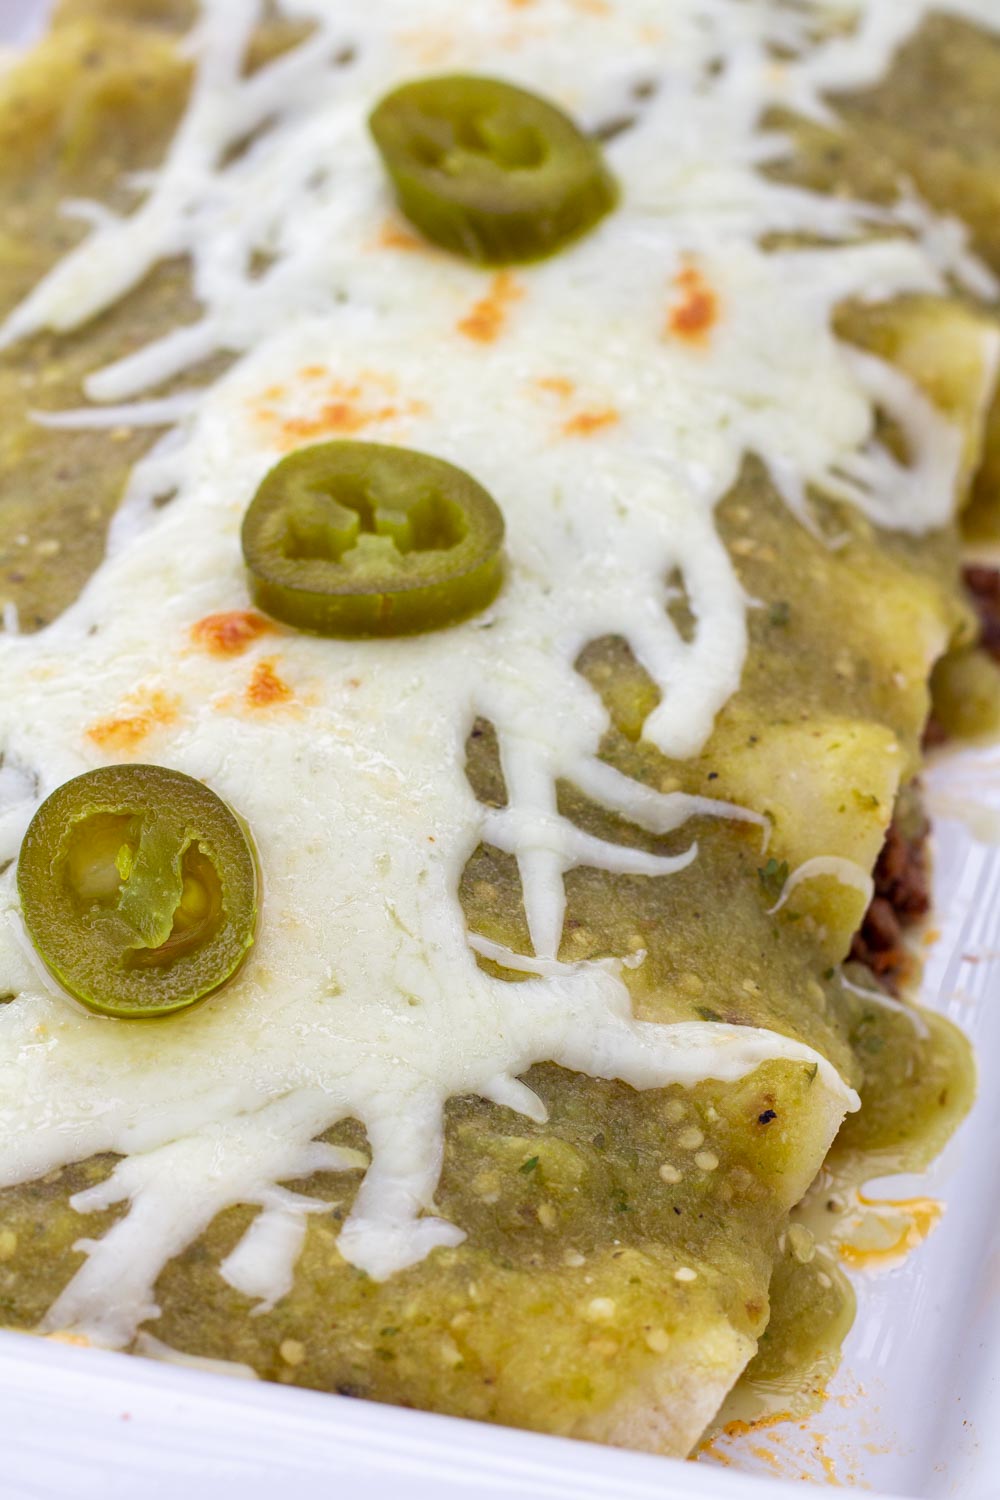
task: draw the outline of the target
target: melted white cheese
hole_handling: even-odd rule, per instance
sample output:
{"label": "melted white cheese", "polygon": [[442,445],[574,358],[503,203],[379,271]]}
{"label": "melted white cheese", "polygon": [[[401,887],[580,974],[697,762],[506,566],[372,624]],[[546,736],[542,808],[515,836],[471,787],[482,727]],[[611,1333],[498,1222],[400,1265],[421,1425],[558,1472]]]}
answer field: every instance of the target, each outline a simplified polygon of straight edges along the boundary
{"label": "melted white cheese", "polygon": [[865,908],[870,903],[875,889],[874,880],[870,872],[850,859],[838,856],[817,856],[806,861],[791,872],[787,878],[777,901],[768,913],[773,915],[784,907],[796,889],[804,883],[819,878],[833,878],[846,887],[854,889],[862,896]]}
{"label": "melted white cheese", "polygon": [[[266,888],[260,940],[242,974],[220,996],[164,1025],[129,1025],[81,1014],[38,970],[21,931],[12,869],[0,883],[0,987],[18,993],[0,1012],[0,1183],[18,1183],[103,1150],[123,1156],[109,1179],[74,1200],[82,1211],[128,1202],[45,1321],[117,1345],[156,1311],[151,1289],[162,1266],[232,1202],[263,1209],[221,1274],[268,1305],[288,1290],[307,1215],[323,1206],[275,1186],[316,1170],[358,1170],[358,1161],[315,1140],[347,1115],[365,1123],[372,1157],[339,1243],[346,1258],[381,1278],[464,1236],[433,1212],[446,1099],[470,1092],[543,1120],[544,1106],[517,1078],[540,1059],[642,1088],[740,1078],[771,1057],[817,1063],[819,1084],[846,1110],[858,1100],[814,1050],[771,1032],[704,1023],[663,1026],[636,1021],[618,963],[560,964],[564,872],[575,863],[665,877],[697,855],[658,858],[587,837],[557,815],[559,777],[654,833],[676,829],[694,813],[747,817],[746,812],[635,785],[596,758],[606,713],[572,664],[590,639],[623,634],[664,694],[644,733],[670,756],[696,753],[741,677],[747,605],[711,517],[750,449],[765,457],[793,502],[822,481],[886,524],[920,531],[949,515],[958,439],[900,376],[838,344],[830,311],[843,296],[941,289],[945,272],[971,264],[965,245],[922,209],[925,235],[794,254],[762,254],[758,240],[772,228],[851,235],[877,211],[768,183],[753,170],[776,146],[755,124],[772,97],[818,106],[819,88],[876,76],[925,8],[913,0],[870,0],[858,36],[805,48],[799,61],[776,68],[765,47],[800,26],[785,8],[712,0],[604,4],[447,0],[402,0],[295,0],[285,8],[319,22],[313,39],[247,80],[238,71],[258,7],[246,0],[208,0],[190,48],[199,68],[191,105],[168,159],[132,218],[93,214],[94,231],[9,319],[4,337],[75,327],[122,295],[163,255],[190,254],[204,318],[90,377],[88,395],[115,408],[65,416],[65,425],[178,422],[134,473],[103,564],[77,604],[40,636],[1,639],[0,735],[13,774],[0,787],[0,855],[12,854],[40,795],[106,757],[87,730],[116,717],[148,715],[140,755],[202,777],[251,822]],[[489,613],[444,633],[393,642],[325,642],[279,631],[226,661],[197,650],[188,631],[204,614],[246,607],[238,524],[260,478],[288,446],[345,430],[428,450],[469,469],[493,494],[507,517],[509,571]],[[397,80],[444,67],[496,72],[558,98],[591,126],[631,105],[640,119],[608,148],[624,190],[621,208],[579,246],[500,282],[444,254],[397,244],[389,193],[364,123],[372,104]],[[510,955],[466,934],[456,886],[481,838],[517,855],[535,957]],[[464,741],[477,713],[496,725],[510,804],[500,812],[477,805],[464,775]],[[701,342],[670,336],[667,316],[692,266],[717,300],[718,320]],[[240,356],[230,374],[197,399],[149,396],[155,385],[221,348]],[[888,406],[913,436],[917,465],[905,474],[872,444],[873,398]],[[673,570],[681,573],[698,627],[684,642],[664,611]],[[265,660],[291,693],[265,708],[248,702],[247,684]],[[490,294],[498,311],[495,340],[470,338],[469,312]],[[505,984],[477,966],[474,949],[528,974]],[[225,168],[226,149],[267,123],[269,128]],[[629,90],[654,79],[659,91],[637,106]]]}

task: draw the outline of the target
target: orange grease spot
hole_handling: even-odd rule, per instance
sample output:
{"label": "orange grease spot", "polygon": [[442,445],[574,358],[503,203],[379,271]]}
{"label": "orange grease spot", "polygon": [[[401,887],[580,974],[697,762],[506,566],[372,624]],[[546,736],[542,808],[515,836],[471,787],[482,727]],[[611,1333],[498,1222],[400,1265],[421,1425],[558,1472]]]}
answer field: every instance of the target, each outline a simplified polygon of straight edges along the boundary
{"label": "orange grease spot", "polygon": [[[425,402],[415,400],[400,402],[386,401],[386,396],[395,393],[396,384],[392,377],[375,371],[363,371],[353,383],[334,379],[326,384],[325,399],[310,415],[285,415],[270,406],[259,406],[254,414],[262,425],[277,428],[276,441],[286,450],[325,436],[354,436],[370,426],[424,413],[427,409]],[[307,366],[299,374],[313,381],[329,375],[321,366]]]}
{"label": "orange grease spot", "polygon": [[[747,1453],[782,1477],[802,1481],[823,1482],[835,1487],[843,1487],[834,1462],[826,1450],[828,1437],[788,1411],[781,1411],[748,1421],[736,1419],[726,1424],[722,1431],[703,1441],[696,1450],[695,1458],[706,1457],[725,1466],[731,1466]],[[785,1432],[768,1431],[765,1437],[768,1445],[743,1443],[744,1439],[783,1425]],[[855,1475],[847,1474],[846,1484],[855,1484]]]}
{"label": "orange grease spot", "polygon": [[253,708],[264,708],[288,701],[293,697],[293,689],[275,672],[273,659],[264,659],[256,665],[246,690],[246,703]]}
{"label": "orange grease spot", "polygon": [[733,1467],[734,1459],[722,1449],[717,1447],[714,1439],[706,1439],[699,1446],[692,1458],[696,1459],[705,1455],[715,1462],[725,1467]]}
{"label": "orange grease spot", "polygon": [[176,720],[179,700],[154,689],[144,700],[141,695],[137,697],[135,711],[100,720],[86,731],[88,736],[101,749],[127,754],[135,750],[155,728],[168,726]]}
{"label": "orange grease spot", "polygon": [[310,438],[326,433],[354,435],[371,424],[389,420],[398,415],[398,408],[390,405],[374,408],[366,408],[346,400],[337,399],[324,404],[317,415],[311,418],[289,418],[282,423],[282,431],[287,437]]}
{"label": "orange grease spot", "polygon": [[770,1449],[759,1445],[750,1448],[751,1454],[779,1475],[784,1475],[784,1471],[781,1458]]}
{"label": "orange grease spot", "polygon": [[375,247],[381,249],[392,249],[410,252],[425,248],[425,242],[395,219],[386,219],[381,226],[375,240]]}
{"label": "orange grease spot", "polygon": [[541,389],[556,395],[561,399],[569,399],[575,391],[575,383],[567,377],[557,376],[551,377],[541,377],[537,379],[536,384]]}
{"label": "orange grease spot", "polygon": [[688,265],[681,270],[674,279],[677,295],[668,312],[666,335],[679,337],[696,344],[706,342],[709,333],[719,316],[718,298],[700,270],[695,265]]}
{"label": "orange grease spot", "polygon": [[619,413],[612,407],[582,412],[567,420],[562,427],[562,432],[567,436],[589,436],[602,429],[615,424],[620,420]]}
{"label": "orange grease spot", "polygon": [[[577,412],[563,421],[560,429],[562,436],[575,437],[587,437],[600,430],[620,422],[620,413],[612,406],[595,406]],[[577,389],[573,380],[564,376],[546,376],[536,378],[533,383],[537,389],[553,395],[563,402],[570,401]]]}
{"label": "orange grease spot", "polygon": [[48,1333],[42,1334],[41,1337],[49,1341],[70,1346],[84,1348],[91,1348],[92,1344],[89,1338],[82,1334],[69,1331],[58,1330]]}
{"label": "orange grease spot", "polygon": [[[825,1450],[825,1435],[813,1433],[813,1450],[826,1478],[827,1483],[835,1487],[841,1487],[841,1482],[837,1474],[833,1459]],[[853,1476],[848,1474],[848,1483],[853,1483]]]}
{"label": "orange grease spot", "polygon": [[741,1419],[736,1419],[725,1424],[723,1431],[727,1437],[741,1437],[757,1431],[795,1420],[792,1413],[785,1411],[763,1415],[749,1422]]}
{"label": "orange grease spot", "polygon": [[898,1237],[889,1245],[869,1248],[848,1244],[840,1244],[839,1251],[841,1258],[850,1266],[860,1269],[885,1269],[897,1264],[912,1250],[922,1244],[941,1220],[944,1206],[936,1199],[920,1198],[896,1201],[869,1199],[859,1192],[858,1201],[863,1207],[875,1210],[877,1217],[885,1217],[891,1227],[894,1219],[902,1220]]}
{"label": "orange grease spot", "polygon": [[493,343],[503,330],[510,304],[523,297],[524,291],[509,271],[502,271],[494,276],[489,293],[474,304],[470,311],[457,325],[458,330],[471,340],[483,343]]}
{"label": "orange grease spot", "polygon": [[217,656],[233,656],[242,654],[253,641],[274,628],[270,621],[251,610],[235,610],[211,614],[196,622],[191,628],[191,636],[196,645]]}

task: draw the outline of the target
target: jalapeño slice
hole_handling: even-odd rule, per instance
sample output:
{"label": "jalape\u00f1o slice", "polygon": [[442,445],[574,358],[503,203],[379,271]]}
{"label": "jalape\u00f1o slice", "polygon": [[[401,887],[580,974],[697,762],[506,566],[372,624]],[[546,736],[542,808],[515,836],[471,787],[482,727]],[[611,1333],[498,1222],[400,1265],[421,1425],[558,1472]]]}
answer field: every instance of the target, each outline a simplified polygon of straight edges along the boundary
{"label": "jalape\u00f1o slice", "polygon": [[254,601],[263,611],[301,630],[341,637],[409,634],[450,625],[489,605],[502,580],[503,515],[489,494],[463,470],[423,453],[390,445],[336,441],[302,449],[286,457],[266,475],[243,520],[242,544]]}
{"label": "jalape\u00f1o slice", "polygon": [[85,773],[59,786],[36,812],[24,837],[16,878],[28,935],[47,968],[67,992],[93,1011],[122,1019],[161,1016],[184,1008],[220,988],[234,975],[253,943],[257,916],[257,868],[253,848],[240,820],[214,792],[186,774],[152,765],[115,765]]}
{"label": "jalape\u00f1o slice", "polygon": [[429,240],[453,252],[485,264],[504,264],[546,257],[593,228],[615,205],[618,186],[605,165],[599,144],[587,138],[562,111],[536,95],[494,78],[450,74],[411,82],[386,95],[368,121],[403,213]]}

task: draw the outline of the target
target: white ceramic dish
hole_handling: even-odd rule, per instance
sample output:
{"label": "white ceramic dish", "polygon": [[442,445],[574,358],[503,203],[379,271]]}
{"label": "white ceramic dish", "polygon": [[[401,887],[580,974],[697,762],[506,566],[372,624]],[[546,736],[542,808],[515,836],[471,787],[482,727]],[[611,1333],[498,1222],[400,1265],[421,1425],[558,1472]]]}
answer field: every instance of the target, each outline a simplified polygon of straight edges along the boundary
{"label": "white ceramic dish", "polygon": [[47,14],[51,7],[49,0],[5,0],[0,9],[0,43],[7,45],[25,45],[41,32],[44,26]]}
{"label": "white ceramic dish", "polygon": [[[818,1416],[729,1441],[694,1465],[659,1459],[53,1344],[0,1333],[0,1495],[6,1500],[61,1500],[71,1496],[258,1500],[294,1489],[296,1496],[423,1500],[491,1495],[499,1500],[640,1500],[783,1500],[786,1478],[850,1484],[916,1500],[956,1495],[975,1500],[1000,1496],[1000,942],[1000,752],[969,752],[942,763],[929,777],[936,832],[936,895],[940,935],[928,953],[923,999],[952,1017],[974,1039],[981,1071],[979,1099],[957,1137],[924,1179],[887,1179],[873,1190],[896,1200],[924,1193],[945,1202],[940,1228],[899,1267],[857,1282],[859,1312],[826,1404]],[[0,46],[24,45],[43,28],[48,0],[0,0]]]}

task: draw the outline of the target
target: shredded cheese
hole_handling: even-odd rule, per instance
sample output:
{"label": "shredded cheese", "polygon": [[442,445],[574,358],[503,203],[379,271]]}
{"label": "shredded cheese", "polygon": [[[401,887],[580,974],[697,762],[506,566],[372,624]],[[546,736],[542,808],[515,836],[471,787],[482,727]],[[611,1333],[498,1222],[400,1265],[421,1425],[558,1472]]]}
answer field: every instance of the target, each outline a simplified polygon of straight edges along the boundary
{"label": "shredded cheese", "polygon": [[[289,1287],[307,1216],[324,1206],[275,1186],[317,1170],[358,1171],[360,1162],[315,1139],[344,1116],[364,1122],[372,1153],[339,1250],[375,1277],[385,1277],[465,1234],[433,1211],[447,1098],[470,1092],[544,1120],[544,1107],[517,1077],[540,1059],[642,1088],[740,1078],[770,1058],[807,1062],[843,1111],[858,1102],[824,1057],[780,1034],[707,1022],[662,1026],[635,1020],[619,963],[560,964],[564,872],[576,863],[667,879],[697,854],[658,858],[586,836],[558,815],[555,786],[562,777],[643,828],[670,832],[695,814],[748,818],[743,810],[633,784],[596,758],[606,714],[573,665],[586,642],[622,634],[663,694],[644,736],[671,757],[697,753],[741,677],[748,605],[711,518],[748,450],[762,454],[794,504],[814,482],[834,488],[882,524],[919,532],[948,518],[959,457],[955,434],[899,374],[840,345],[830,330],[832,308],[846,295],[942,289],[948,271],[988,275],[930,211],[910,212],[914,236],[769,255],[759,245],[771,229],[856,237],[884,211],[771,183],[754,168],[781,147],[757,125],[770,101],[822,112],[821,90],[875,79],[929,6],[914,0],[868,0],[853,32],[814,37],[807,10],[723,0],[676,0],[665,28],[660,0],[587,7],[539,0],[521,15],[503,0],[423,0],[418,31],[409,0],[286,0],[286,10],[317,22],[309,40],[247,78],[240,67],[260,7],[249,0],[206,0],[188,48],[198,71],[187,115],[141,207],[128,218],[91,212],[93,231],[9,317],[2,340],[78,327],[121,297],[162,257],[188,254],[203,317],[89,377],[90,409],[45,417],[49,425],[172,425],[131,479],[104,562],[78,602],[41,635],[0,637],[0,738],[10,765],[30,766],[39,778],[0,809],[0,854],[12,854],[37,798],[102,757],[88,726],[113,718],[123,701],[169,699],[176,711],[157,727],[156,758],[207,781],[249,820],[259,845],[266,893],[260,943],[236,982],[200,1008],[154,1028],[80,1014],[36,967],[20,931],[13,869],[0,879],[0,986],[18,993],[0,1012],[0,1183],[19,1183],[99,1151],[122,1156],[110,1178],[73,1200],[82,1211],[128,1203],[49,1312],[44,1325],[120,1345],[154,1313],[159,1270],[230,1203],[259,1203],[262,1212],[221,1269],[231,1284],[271,1306]],[[280,420],[261,420],[262,409],[312,418],[317,379],[365,388],[375,371],[387,396],[373,404],[365,436],[426,449],[466,468],[495,495],[508,521],[508,581],[489,613],[439,635],[361,644],[282,635],[280,672],[250,629],[234,653],[192,649],[204,622],[247,607],[237,531],[254,487],[289,445]],[[637,82],[661,81],[607,151],[623,188],[621,208],[575,248],[499,282],[399,231],[364,120],[384,91],[430,65],[492,71],[559,99],[590,127],[616,114]],[[517,857],[535,956],[514,955],[467,934],[456,889],[466,860],[484,838]],[[500,812],[477,805],[464,775],[464,740],[477,714],[496,725],[510,803]],[[237,362],[208,392],[162,398],[155,387],[223,349]],[[915,464],[905,474],[872,439],[874,401],[887,405],[913,440]],[[663,336],[669,307],[697,265],[698,339]],[[672,572],[682,576],[697,628],[683,641],[665,612]],[[476,953],[528,976],[508,984],[477,965]],[[567,398],[585,383],[585,406],[562,414],[538,394]],[[268,684],[269,712],[250,712],[247,683]],[[776,68],[768,44],[794,42],[792,59]],[[991,0],[952,7],[989,21]]]}

